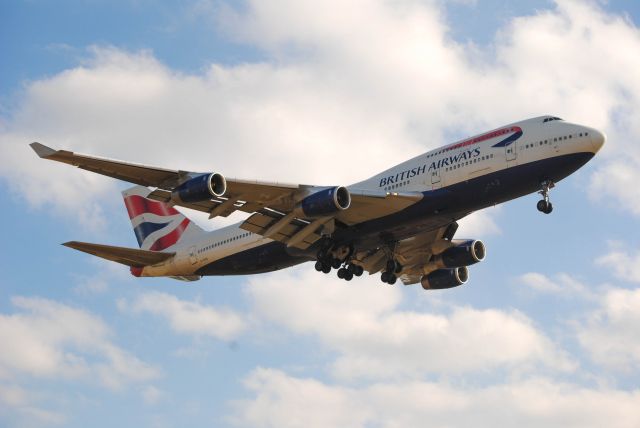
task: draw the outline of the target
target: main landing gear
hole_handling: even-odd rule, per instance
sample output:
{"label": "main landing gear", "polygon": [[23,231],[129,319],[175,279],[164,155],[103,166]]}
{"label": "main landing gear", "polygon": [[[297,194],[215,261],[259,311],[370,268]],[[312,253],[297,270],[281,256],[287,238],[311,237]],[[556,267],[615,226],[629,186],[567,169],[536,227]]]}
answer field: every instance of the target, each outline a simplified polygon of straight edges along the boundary
{"label": "main landing gear", "polygon": [[331,251],[329,246],[318,253],[318,259],[315,264],[315,269],[326,274],[330,273],[332,269],[337,269],[337,274],[338,278],[348,281],[352,280],[354,276],[360,277],[364,273],[364,269],[362,266],[353,264],[349,262],[352,250],[349,251],[346,257],[342,258],[335,257]]}
{"label": "main landing gear", "polygon": [[552,181],[548,180],[541,183],[541,189],[538,193],[542,195],[543,199],[537,202],[537,207],[538,211],[546,214],[550,214],[553,210],[553,206],[549,198],[549,190],[556,186]]}
{"label": "main landing gear", "polygon": [[390,259],[387,263],[385,271],[381,274],[381,278],[382,282],[392,285],[396,283],[397,279],[396,275],[402,271],[402,265],[394,259]]}

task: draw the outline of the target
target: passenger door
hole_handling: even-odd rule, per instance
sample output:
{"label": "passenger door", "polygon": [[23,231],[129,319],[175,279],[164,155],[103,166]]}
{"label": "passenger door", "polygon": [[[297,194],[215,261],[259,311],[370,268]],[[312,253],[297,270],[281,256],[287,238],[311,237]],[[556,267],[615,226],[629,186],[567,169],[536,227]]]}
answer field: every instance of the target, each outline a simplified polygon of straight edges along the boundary
{"label": "passenger door", "polygon": [[434,169],[431,173],[431,179],[432,189],[434,190],[440,188],[442,184],[441,181],[440,170],[438,169]]}
{"label": "passenger door", "polygon": [[511,166],[514,165],[517,160],[517,140],[512,143],[505,146],[505,151],[507,166]]}

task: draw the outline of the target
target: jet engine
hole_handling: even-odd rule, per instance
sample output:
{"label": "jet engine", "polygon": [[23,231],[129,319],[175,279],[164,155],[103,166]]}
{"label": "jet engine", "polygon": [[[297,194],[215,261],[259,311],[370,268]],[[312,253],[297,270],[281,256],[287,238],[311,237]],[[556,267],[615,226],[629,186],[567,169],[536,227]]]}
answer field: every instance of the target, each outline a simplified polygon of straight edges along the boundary
{"label": "jet engine", "polygon": [[449,248],[434,258],[434,262],[440,267],[453,268],[458,267],[469,266],[479,262],[483,261],[486,255],[486,248],[482,241],[478,240],[469,240],[467,241],[461,241],[454,242],[454,246]]}
{"label": "jet engine", "polygon": [[187,203],[199,202],[211,199],[213,197],[221,197],[226,191],[226,179],[220,173],[209,173],[196,176],[181,184],[172,191],[172,199]]}
{"label": "jet engine", "polygon": [[348,209],[351,203],[351,196],[347,188],[342,186],[338,186],[322,190],[312,194],[301,201],[299,207],[305,217],[312,218],[332,215],[340,211]]}
{"label": "jet engine", "polygon": [[436,290],[453,288],[462,285],[468,281],[469,275],[468,269],[464,266],[450,269],[440,269],[423,276],[421,280],[422,287],[426,290]]}

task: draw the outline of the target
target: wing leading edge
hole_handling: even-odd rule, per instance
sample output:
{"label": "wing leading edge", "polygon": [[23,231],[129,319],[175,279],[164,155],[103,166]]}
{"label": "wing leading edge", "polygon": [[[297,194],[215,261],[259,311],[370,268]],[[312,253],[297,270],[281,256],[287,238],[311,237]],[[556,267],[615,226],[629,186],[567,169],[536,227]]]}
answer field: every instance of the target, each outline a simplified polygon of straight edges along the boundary
{"label": "wing leading edge", "polygon": [[337,222],[349,226],[398,212],[420,201],[424,196],[419,192],[391,193],[361,189],[349,188],[351,199],[351,205],[348,209],[320,218],[306,218],[298,212],[297,207],[301,200],[313,193],[327,187],[233,179],[226,179],[226,192],[220,197],[215,196],[196,202],[185,202],[172,197],[173,190],[188,180],[201,173],[179,170],[175,170],[87,155],[65,150],[56,150],[36,142],[30,145],[40,158],[66,163],[93,172],[144,186],[156,188],[148,198],[208,213],[210,217],[227,216],[237,210],[252,214],[241,227],[246,230],[283,242],[288,245],[304,249],[316,242],[326,230],[333,230]]}

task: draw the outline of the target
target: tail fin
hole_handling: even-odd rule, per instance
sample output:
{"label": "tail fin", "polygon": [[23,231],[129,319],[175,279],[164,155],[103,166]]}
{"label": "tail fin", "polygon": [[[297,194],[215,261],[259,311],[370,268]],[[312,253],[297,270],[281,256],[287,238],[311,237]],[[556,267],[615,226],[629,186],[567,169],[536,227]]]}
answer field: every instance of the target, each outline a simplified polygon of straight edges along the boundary
{"label": "tail fin", "polygon": [[179,243],[187,242],[204,233],[202,229],[174,208],[164,203],[146,198],[152,191],[144,186],[135,186],[122,192],[125,204],[139,245],[141,249],[153,251],[169,251]]}

